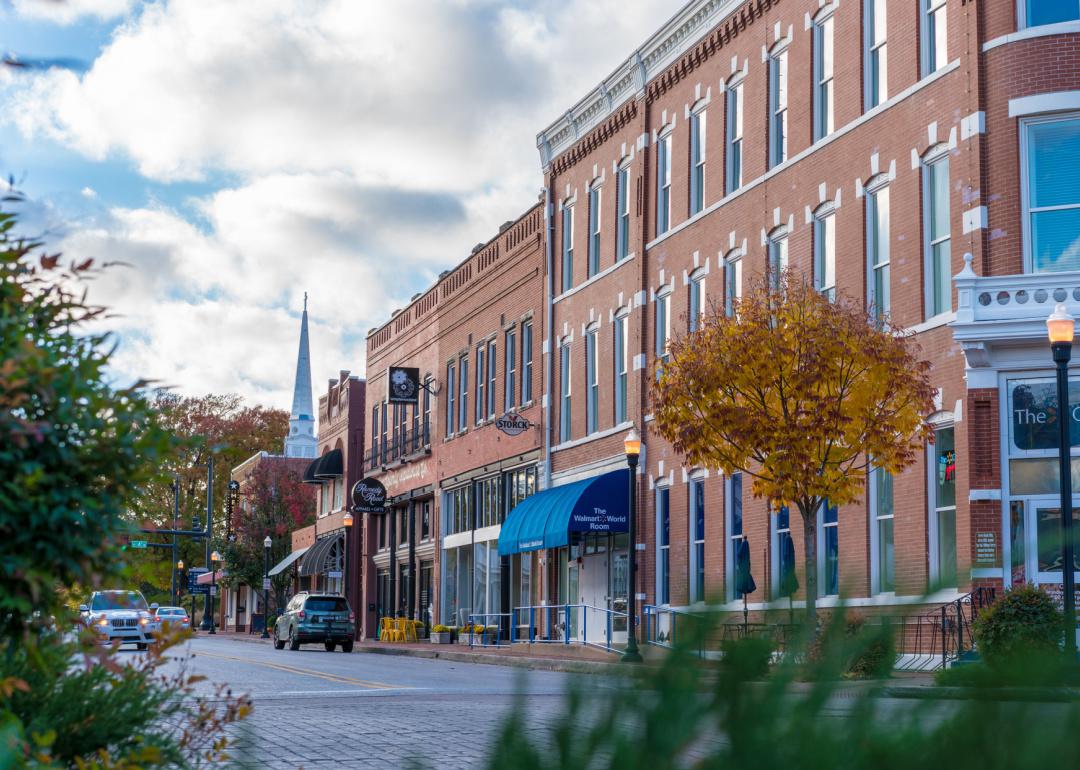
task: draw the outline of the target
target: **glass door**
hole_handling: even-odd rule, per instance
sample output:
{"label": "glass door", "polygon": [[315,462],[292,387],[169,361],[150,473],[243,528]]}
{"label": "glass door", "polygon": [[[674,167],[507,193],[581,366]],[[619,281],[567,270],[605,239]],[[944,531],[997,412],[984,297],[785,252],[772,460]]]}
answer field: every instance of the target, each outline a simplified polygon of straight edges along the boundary
{"label": "glass door", "polygon": [[[1029,553],[1034,557],[1038,584],[1062,584],[1062,565],[1061,508],[1060,503],[1052,503],[1044,501],[1032,501],[1028,507],[1031,512],[1028,524],[1029,539],[1035,541],[1029,543]],[[1076,531],[1080,524],[1077,517],[1080,510],[1077,506],[1079,500],[1074,496],[1073,503],[1073,566],[1075,579],[1080,583],[1080,556],[1077,552],[1076,544],[1077,540]]]}

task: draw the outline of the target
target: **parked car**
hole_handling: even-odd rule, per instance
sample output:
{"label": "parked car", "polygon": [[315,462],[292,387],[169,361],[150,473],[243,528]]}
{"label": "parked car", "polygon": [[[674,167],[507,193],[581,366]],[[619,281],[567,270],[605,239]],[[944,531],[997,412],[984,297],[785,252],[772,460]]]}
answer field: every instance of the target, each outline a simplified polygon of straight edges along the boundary
{"label": "parked car", "polygon": [[191,619],[186,610],[180,607],[170,606],[162,606],[152,610],[160,631],[170,627],[179,627],[185,630],[191,630]]}
{"label": "parked car", "polygon": [[102,643],[117,641],[121,643],[135,643],[139,650],[145,650],[153,640],[153,635],[158,629],[158,624],[141,592],[128,590],[108,590],[93,592],[88,604],[80,605],[80,616],[84,624],[95,632]]}
{"label": "parked car", "polygon": [[284,612],[275,622],[273,636],[275,649],[281,650],[288,643],[291,650],[298,650],[301,644],[322,642],[327,651],[333,651],[339,643],[344,652],[352,652],[355,629],[355,617],[345,597],[335,594],[317,594],[302,592],[295,595],[287,605]]}

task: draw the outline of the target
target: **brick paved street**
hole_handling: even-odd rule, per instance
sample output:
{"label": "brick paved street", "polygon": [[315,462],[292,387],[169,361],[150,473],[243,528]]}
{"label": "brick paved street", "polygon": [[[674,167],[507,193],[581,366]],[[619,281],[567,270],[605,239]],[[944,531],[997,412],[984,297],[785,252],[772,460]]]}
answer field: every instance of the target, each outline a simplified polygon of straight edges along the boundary
{"label": "brick paved street", "polygon": [[602,677],[515,669],[507,667],[368,654],[327,653],[318,645],[307,646],[298,652],[275,651],[270,644],[201,635],[187,646],[194,655],[189,665],[209,680],[202,685],[207,691],[222,682],[253,697],[254,712],[238,735],[237,756],[259,768],[399,768],[419,760],[421,767],[478,768],[492,736],[511,707],[516,691],[526,689],[530,729],[543,732],[560,711],[564,691],[572,676],[586,676],[599,688],[605,687]]}

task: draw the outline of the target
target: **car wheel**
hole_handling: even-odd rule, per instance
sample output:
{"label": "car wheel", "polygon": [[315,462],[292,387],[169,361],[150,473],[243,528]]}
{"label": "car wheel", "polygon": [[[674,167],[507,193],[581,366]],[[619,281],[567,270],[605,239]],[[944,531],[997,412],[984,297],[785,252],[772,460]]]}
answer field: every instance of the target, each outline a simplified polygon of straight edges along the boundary
{"label": "car wheel", "polygon": [[325,650],[328,652],[332,652],[335,650],[336,646],[335,642],[331,641],[325,641],[324,644]]}
{"label": "car wheel", "polygon": [[281,639],[275,629],[273,640],[273,645],[276,650],[280,650],[284,649],[285,645],[285,641]]}
{"label": "car wheel", "polygon": [[292,651],[298,651],[300,648],[300,643],[295,634],[295,629],[290,630],[289,639],[289,649]]}
{"label": "car wheel", "polygon": [[342,642],[341,648],[343,652],[347,653],[351,653],[353,650],[354,643],[352,639]]}

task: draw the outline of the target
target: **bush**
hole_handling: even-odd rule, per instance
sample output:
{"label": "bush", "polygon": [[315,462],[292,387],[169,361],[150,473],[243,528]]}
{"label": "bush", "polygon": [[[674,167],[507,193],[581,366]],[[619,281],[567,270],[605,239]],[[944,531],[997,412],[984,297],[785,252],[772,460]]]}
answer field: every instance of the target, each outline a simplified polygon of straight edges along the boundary
{"label": "bush", "polygon": [[441,624],[437,624],[431,629],[435,633],[443,633],[448,632],[451,630],[448,626]]}
{"label": "bush", "polygon": [[807,644],[805,676],[812,679],[823,675],[833,677],[840,676],[859,679],[889,677],[895,658],[894,640],[891,627],[886,623],[869,625],[863,617],[836,614],[826,625],[819,624],[816,632]]}
{"label": "bush", "polygon": [[1000,600],[979,615],[974,622],[973,633],[978,651],[989,666],[999,668],[1018,664],[1021,660],[1055,657],[1060,653],[1063,617],[1052,598],[1041,588],[1028,585],[1008,590]]}

